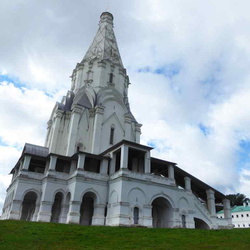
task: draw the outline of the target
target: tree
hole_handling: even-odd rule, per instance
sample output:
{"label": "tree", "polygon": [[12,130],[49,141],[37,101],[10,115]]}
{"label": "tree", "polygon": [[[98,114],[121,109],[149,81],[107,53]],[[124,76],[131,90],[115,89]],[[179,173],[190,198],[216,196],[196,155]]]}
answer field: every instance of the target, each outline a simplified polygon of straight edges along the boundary
{"label": "tree", "polygon": [[226,198],[231,201],[230,202],[231,207],[243,205],[244,202],[249,202],[249,198],[245,198],[247,197],[243,194],[238,193],[236,194],[232,194],[226,195]]}

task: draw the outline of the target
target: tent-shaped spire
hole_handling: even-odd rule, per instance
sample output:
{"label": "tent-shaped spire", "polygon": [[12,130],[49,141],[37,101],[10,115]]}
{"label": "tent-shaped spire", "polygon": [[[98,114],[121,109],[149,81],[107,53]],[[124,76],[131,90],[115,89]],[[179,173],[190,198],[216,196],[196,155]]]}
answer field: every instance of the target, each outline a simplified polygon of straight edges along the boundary
{"label": "tent-shaped spire", "polygon": [[120,66],[123,67],[123,66],[122,62],[117,43],[113,29],[113,16],[111,13],[107,12],[103,12],[100,17],[99,28],[95,37],[92,44],[91,45],[83,59],[82,62],[89,61],[95,58],[98,58],[102,60],[108,60],[112,62],[112,63]]}

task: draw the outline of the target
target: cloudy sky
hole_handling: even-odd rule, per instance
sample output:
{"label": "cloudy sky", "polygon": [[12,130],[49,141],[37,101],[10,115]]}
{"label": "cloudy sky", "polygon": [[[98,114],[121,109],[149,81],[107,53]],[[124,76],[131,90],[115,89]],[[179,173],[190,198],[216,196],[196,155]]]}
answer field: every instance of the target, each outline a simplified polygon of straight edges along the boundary
{"label": "cloudy sky", "polygon": [[153,146],[152,156],[176,162],[180,167],[226,194],[240,192],[250,196],[250,31],[250,0],[107,0],[1,0],[0,5],[0,178],[0,211],[4,200],[5,191],[10,181],[9,173],[19,157],[25,142],[42,145],[45,139],[46,125],[55,102],[60,100],[70,87],[70,75],[77,62],[80,62],[91,43],[97,30],[100,14],[107,9],[114,15],[115,31],[123,63],[127,69],[131,82],[129,96],[132,110],[137,120],[143,124],[141,142]]}

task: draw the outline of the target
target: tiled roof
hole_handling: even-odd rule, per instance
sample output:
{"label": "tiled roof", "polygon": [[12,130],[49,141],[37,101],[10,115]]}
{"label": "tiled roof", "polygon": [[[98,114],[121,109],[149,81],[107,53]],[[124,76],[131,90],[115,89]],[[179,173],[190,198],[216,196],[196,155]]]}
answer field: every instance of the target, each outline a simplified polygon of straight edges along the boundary
{"label": "tiled roof", "polygon": [[[241,212],[245,212],[249,211],[250,213],[250,206],[248,205],[243,206],[245,205],[241,206],[236,206],[231,209],[231,213]],[[218,214],[223,214],[223,210],[222,210],[218,212],[216,213]]]}

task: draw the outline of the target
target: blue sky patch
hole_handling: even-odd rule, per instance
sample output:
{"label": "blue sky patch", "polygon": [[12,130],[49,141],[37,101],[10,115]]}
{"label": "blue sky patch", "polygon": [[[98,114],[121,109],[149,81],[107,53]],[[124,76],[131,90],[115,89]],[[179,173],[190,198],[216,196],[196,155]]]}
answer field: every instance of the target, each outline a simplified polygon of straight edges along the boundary
{"label": "blue sky patch", "polygon": [[247,164],[248,162],[250,165],[250,140],[241,140],[239,144],[239,148],[240,147],[238,151],[238,162],[240,166],[243,166]]}
{"label": "blue sky patch", "polygon": [[0,74],[0,82],[4,82],[4,81],[14,84],[14,86],[20,89],[23,87],[25,87],[25,84],[20,82],[18,78],[14,76],[11,76],[7,74]]}
{"label": "blue sky patch", "polygon": [[210,133],[210,128],[201,123],[199,123],[198,126],[202,133],[206,136],[208,136]]}
{"label": "blue sky patch", "polygon": [[147,142],[148,146],[151,147],[156,148],[157,147],[157,143],[153,141],[151,141]]}
{"label": "blue sky patch", "polygon": [[149,73],[149,72],[154,74],[163,75],[168,78],[171,79],[175,76],[179,74],[181,69],[180,65],[176,64],[168,64],[168,65],[158,68],[154,69],[148,66],[143,68],[141,68],[137,71],[140,73]]}
{"label": "blue sky patch", "polygon": [[4,146],[5,147],[10,146],[4,142],[1,136],[0,139],[0,146]]}

